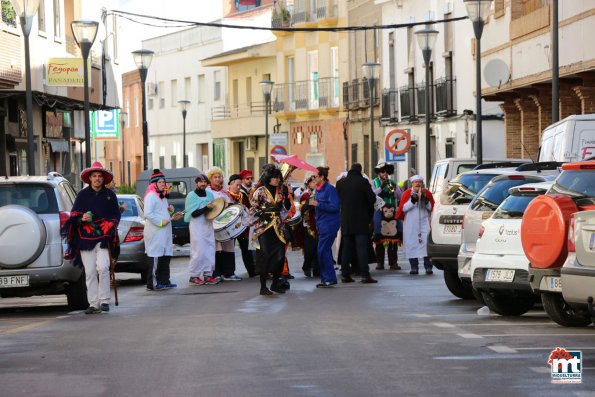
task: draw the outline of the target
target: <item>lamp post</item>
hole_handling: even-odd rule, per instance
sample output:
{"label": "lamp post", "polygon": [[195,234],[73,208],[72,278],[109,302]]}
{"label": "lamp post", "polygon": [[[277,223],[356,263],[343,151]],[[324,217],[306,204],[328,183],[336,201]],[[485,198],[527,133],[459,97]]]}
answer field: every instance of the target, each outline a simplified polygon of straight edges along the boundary
{"label": "lamp post", "polygon": [[148,156],[147,152],[148,144],[148,125],[146,117],[146,99],[145,84],[147,75],[147,71],[151,63],[154,52],[146,49],[132,51],[134,61],[139,71],[141,80],[142,98],[142,108],[143,130],[143,168],[144,170],[148,169]]}
{"label": "lamp post", "polygon": [[120,112],[119,114],[120,118],[121,128],[120,134],[121,132],[121,140],[122,168],[122,176],[121,183],[122,185],[126,184],[125,180],[125,147],[124,142],[125,144],[124,135],[124,130],[128,120],[128,113],[126,112]]}
{"label": "lamp post", "polygon": [[98,21],[82,20],[75,20],[71,22],[71,27],[75,40],[81,50],[83,59],[84,77],[84,112],[85,134],[85,160],[86,167],[91,167],[91,146],[90,131],[89,98],[88,58],[90,53],[91,48],[96,37],[98,26]]}
{"label": "lamp post", "polygon": [[371,170],[377,163],[377,153],[374,136],[374,89],[377,81],[379,77],[380,65],[381,64],[373,62],[369,62],[362,65],[363,73],[368,83],[369,90],[370,96],[370,139],[371,161]]}
{"label": "lamp post", "polygon": [[432,51],[438,34],[437,30],[427,28],[415,32],[419,46],[422,51],[425,68],[425,135],[426,141],[425,145],[426,167],[426,181],[429,181],[431,177],[431,151],[430,145],[431,137],[430,120],[431,116],[430,99],[430,63]]}
{"label": "lamp post", "polygon": [[186,148],[186,125],[187,105],[191,103],[190,102],[189,100],[179,100],[178,103],[182,112],[183,122],[183,166],[185,169],[188,165],[187,163]]}
{"label": "lamp post", "polygon": [[33,131],[33,108],[32,99],[31,76],[29,37],[32,25],[32,19],[38,10],[39,4],[39,0],[11,0],[14,9],[20,20],[21,27],[24,38],[25,60],[26,97],[27,133],[27,166],[29,175],[35,175],[35,149]]}
{"label": "lamp post", "polygon": [[271,102],[271,94],[274,82],[269,80],[264,80],[260,82],[260,83],[265,101],[265,155],[266,163],[270,162],[269,161],[269,149],[268,151],[269,144],[268,119],[270,100]]}
{"label": "lamp post", "polygon": [[476,49],[475,53],[476,59],[476,125],[477,163],[478,165],[483,163],[482,117],[481,100],[481,46],[480,44],[485,20],[490,12],[491,6],[493,0],[464,0],[469,18],[472,22],[476,40]]}

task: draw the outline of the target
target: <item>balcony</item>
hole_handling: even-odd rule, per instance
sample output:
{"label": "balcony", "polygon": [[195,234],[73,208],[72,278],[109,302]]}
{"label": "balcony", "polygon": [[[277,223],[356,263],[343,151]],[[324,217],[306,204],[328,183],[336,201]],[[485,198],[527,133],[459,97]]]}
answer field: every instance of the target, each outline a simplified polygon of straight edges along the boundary
{"label": "balcony", "polygon": [[[360,84],[362,85],[361,90],[358,91],[364,94],[359,100],[359,108],[368,108],[370,105],[370,88],[367,80],[364,78]],[[378,96],[379,86],[379,80],[376,80],[374,86],[374,91],[373,106],[378,106],[380,103],[379,94]]]}
{"label": "balcony", "polygon": [[442,78],[435,81],[436,115],[443,117],[449,117],[457,114],[455,99],[456,97],[456,79],[452,78],[450,79]]}
{"label": "balcony", "polygon": [[325,26],[336,25],[337,20],[338,16],[337,5],[336,0],[317,0],[316,9],[316,18],[319,24]]}
{"label": "balcony", "polygon": [[[265,101],[260,102],[253,102],[242,104],[226,105],[213,107],[211,110],[211,130],[213,138],[232,138],[253,136],[260,134],[264,127],[265,119]],[[275,104],[274,99],[269,106],[273,107]]]}
{"label": "balcony", "polygon": [[400,104],[400,112],[402,120],[406,120],[413,121],[417,119],[415,109],[416,111],[415,101],[416,91],[414,87],[407,86],[403,86],[399,88]]}
{"label": "balcony", "polygon": [[385,90],[382,95],[382,107],[381,120],[385,122],[393,122],[398,121],[398,102],[397,98],[398,96],[398,92],[395,88],[391,90]]}
{"label": "balcony", "polygon": [[294,0],[294,8],[292,18],[292,25],[297,25],[311,22],[316,21],[316,14],[315,10],[310,10],[309,4],[309,0]]}
{"label": "balcony", "polygon": [[[426,109],[425,105],[426,97],[426,87],[425,82],[421,82],[423,83],[418,84],[415,89],[417,93],[416,92],[417,106],[418,112],[416,113],[420,116],[426,116]],[[434,110],[433,91],[434,86],[432,83],[429,87],[430,103],[430,117],[435,118]]]}
{"label": "balcony", "polygon": [[283,3],[279,2],[273,10],[272,17],[271,26],[274,28],[282,28],[289,27],[292,25],[293,5],[286,5]]}
{"label": "balcony", "polygon": [[232,118],[236,118],[258,116],[265,116],[265,101],[261,102],[252,102],[248,104],[241,104],[217,106],[211,109],[211,120],[219,120]]}
{"label": "balcony", "polygon": [[279,84],[274,87],[273,98],[273,111],[277,113],[290,113],[298,111],[307,111],[323,109],[327,110],[332,109],[337,109],[339,106],[339,85],[338,78],[331,77],[314,80],[308,80],[285,84]]}

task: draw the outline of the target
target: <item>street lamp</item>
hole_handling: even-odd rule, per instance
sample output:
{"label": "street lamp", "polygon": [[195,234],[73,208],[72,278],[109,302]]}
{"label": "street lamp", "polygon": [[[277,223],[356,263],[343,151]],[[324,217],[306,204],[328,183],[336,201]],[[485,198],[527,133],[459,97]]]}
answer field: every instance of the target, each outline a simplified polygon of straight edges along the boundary
{"label": "street lamp", "polygon": [[128,120],[128,113],[126,112],[120,112],[119,114],[120,118],[121,128],[120,134],[121,132],[121,143],[122,149],[121,147],[122,161],[122,176],[121,183],[123,186],[126,182],[125,181],[125,161],[124,130]]}
{"label": "street lamp", "polygon": [[430,145],[431,137],[430,120],[431,116],[430,99],[430,66],[431,55],[437,36],[439,32],[436,30],[427,28],[418,31],[415,33],[418,41],[419,46],[422,51],[425,68],[425,132],[426,142],[425,146],[426,166],[426,181],[429,181],[431,176],[431,151]]}
{"label": "street lamp", "polygon": [[376,166],[377,162],[377,153],[374,136],[374,89],[377,81],[379,77],[380,67],[379,63],[372,62],[368,62],[362,65],[363,73],[368,83],[370,99],[370,139],[371,161],[372,164],[370,168],[371,169]]}
{"label": "street lamp", "polygon": [[83,59],[84,77],[84,111],[85,133],[85,160],[86,167],[91,167],[91,151],[89,103],[89,87],[88,64],[88,57],[97,33],[98,25],[98,21],[82,20],[75,20],[71,22],[71,28],[76,42],[81,50]]}
{"label": "street lamp", "polygon": [[185,169],[188,165],[187,166],[186,147],[186,125],[187,105],[191,103],[190,102],[189,100],[179,100],[178,103],[180,107],[182,113],[183,121],[183,166]]}
{"label": "street lamp", "polygon": [[146,117],[146,101],[145,84],[147,75],[147,71],[151,63],[154,53],[153,51],[145,49],[132,51],[134,61],[139,71],[141,80],[142,96],[142,108],[143,130],[143,168],[144,170],[148,169],[148,156],[147,152],[148,144],[148,125]]}
{"label": "street lamp", "polygon": [[35,149],[33,131],[33,108],[32,99],[31,76],[29,37],[32,25],[32,19],[35,15],[39,6],[39,0],[11,0],[15,12],[19,18],[24,39],[25,53],[25,67],[26,89],[26,103],[27,125],[27,166],[29,175],[35,175]]}
{"label": "street lamp", "polygon": [[478,165],[483,163],[482,130],[481,88],[481,47],[480,43],[485,21],[490,12],[491,6],[493,0],[464,0],[468,15],[473,24],[476,42],[476,49],[475,53],[476,57],[476,114],[477,160]]}
{"label": "street lamp", "polygon": [[267,164],[269,161],[269,150],[268,152],[269,141],[268,122],[269,106],[271,99],[271,94],[274,82],[269,80],[264,80],[260,82],[260,83],[265,101],[265,157]]}

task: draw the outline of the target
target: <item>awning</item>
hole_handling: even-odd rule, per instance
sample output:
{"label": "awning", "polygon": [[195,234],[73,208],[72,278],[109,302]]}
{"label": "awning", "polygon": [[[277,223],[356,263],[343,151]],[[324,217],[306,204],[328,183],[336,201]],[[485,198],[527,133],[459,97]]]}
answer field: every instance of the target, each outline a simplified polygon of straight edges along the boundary
{"label": "awning", "polygon": [[69,142],[64,140],[49,140],[52,152],[56,153],[57,152],[69,153]]}

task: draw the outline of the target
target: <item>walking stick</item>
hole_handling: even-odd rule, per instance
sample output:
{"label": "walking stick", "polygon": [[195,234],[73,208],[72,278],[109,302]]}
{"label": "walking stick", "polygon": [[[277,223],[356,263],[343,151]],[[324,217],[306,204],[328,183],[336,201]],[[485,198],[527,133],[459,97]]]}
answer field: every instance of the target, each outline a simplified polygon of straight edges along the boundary
{"label": "walking stick", "polygon": [[117,260],[113,258],[112,253],[112,243],[108,241],[108,249],[110,264],[110,284],[113,286],[115,298],[115,305],[117,306],[119,305],[117,287],[117,282],[115,274],[115,269],[117,262]]}

